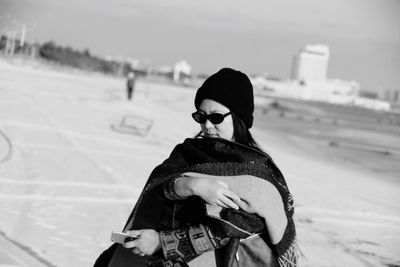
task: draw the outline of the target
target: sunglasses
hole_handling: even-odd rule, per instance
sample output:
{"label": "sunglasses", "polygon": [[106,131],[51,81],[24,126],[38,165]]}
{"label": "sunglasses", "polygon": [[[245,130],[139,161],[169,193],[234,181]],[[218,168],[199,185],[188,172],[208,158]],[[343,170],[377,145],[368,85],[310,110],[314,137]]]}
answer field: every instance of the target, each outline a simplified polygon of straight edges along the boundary
{"label": "sunglasses", "polygon": [[213,125],[219,124],[223,122],[224,118],[231,114],[231,112],[225,113],[227,114],[216,113],[206,114],[199,111],[195,111],[197,112],[192,113],[192,118],[198,123],[202,124],[206,122],[208,119]]}

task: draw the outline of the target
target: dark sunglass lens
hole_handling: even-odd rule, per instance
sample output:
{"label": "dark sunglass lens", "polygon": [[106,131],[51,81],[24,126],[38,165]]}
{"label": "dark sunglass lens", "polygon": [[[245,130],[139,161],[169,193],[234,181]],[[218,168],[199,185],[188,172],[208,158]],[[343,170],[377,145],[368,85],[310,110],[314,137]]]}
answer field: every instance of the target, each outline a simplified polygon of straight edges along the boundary
{"label": "dark sunglass lens", "polygon": [[209,115],[208,115],[210,122],[214,124],[220,124],[224,119],[224,115],[219,113],[213,113]]}
{"label": "dark sunglass lens", "polygon": [[205,114],[200,113],[198,112],[194,112],[192,115],[193,119],[198,123],[205,123],[206,119],[207,119]]}

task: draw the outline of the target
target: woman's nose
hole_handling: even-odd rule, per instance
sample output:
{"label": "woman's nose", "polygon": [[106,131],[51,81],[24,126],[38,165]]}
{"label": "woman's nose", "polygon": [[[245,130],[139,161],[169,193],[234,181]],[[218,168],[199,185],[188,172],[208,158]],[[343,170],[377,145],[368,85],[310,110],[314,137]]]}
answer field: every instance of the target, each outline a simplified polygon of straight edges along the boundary
{"label": "woman's nose", "polygon": [[205,128],[209,129],[214,127],[214,123],[213,125],[209,120],[206,120],[205,124]]}

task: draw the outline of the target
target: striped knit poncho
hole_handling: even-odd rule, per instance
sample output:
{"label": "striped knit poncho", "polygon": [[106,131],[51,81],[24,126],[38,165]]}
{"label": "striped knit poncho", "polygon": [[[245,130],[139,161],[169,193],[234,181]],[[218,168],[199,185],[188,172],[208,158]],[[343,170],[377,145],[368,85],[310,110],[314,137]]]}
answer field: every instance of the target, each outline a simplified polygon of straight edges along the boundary
{"label": "striped knit poncho", "polygon": [[[186,139],[184,143],[177,145],[167,160],[154,169],[123,230],[140,229],[154,229],[160,232],[163,249],[150,257],[140,257],[119,245],[115,244],[99,258],[98,262],[107,262],[99,266],[119,267],[126,266],[278,266],[297,266],[298,249],[296,243],[295,226],[293,220],[293,200],[282,174],[273,161],[268,155],[246,146],[220,138],[198,138],[194,139]],[[206,176],[211,175],[226,183],[246,204],[249,209],[237,210],[208,205],[201,199],[195,196],[182,200],[171,200],[165,196],[165,188],[172,180],[186,172],[195,172]],[[225,240],[223,248],[215,245],[215,240]],[[181,240],[190,240],[186,244]]]}

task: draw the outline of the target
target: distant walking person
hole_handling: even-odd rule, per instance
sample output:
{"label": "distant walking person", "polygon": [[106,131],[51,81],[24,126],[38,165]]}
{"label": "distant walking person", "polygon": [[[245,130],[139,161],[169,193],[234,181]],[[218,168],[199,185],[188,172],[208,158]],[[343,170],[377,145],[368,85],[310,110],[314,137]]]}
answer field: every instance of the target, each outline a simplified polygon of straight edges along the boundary
{"label": "distant walking person", "polygon": [[134,88],[136,79],[135,76],[134,72],[130,71],[128,74],[127,83],[127,96],[128,100],[131,100],[133,96]]}

